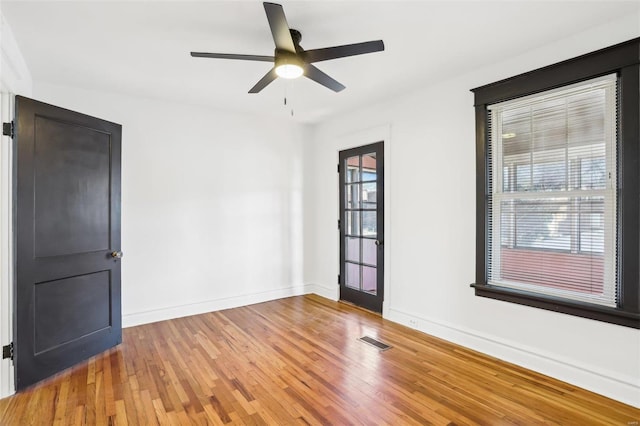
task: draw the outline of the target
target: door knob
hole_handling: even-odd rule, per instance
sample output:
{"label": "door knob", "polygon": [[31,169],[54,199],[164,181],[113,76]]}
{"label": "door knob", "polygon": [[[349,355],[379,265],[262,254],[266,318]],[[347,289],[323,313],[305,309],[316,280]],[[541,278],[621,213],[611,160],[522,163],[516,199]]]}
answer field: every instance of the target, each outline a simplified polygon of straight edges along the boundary
{"label": "door knob", "polygon": [[376,246],[380,246],[383,245],[383,241],[379,240],[376,240],[375,243]]}
{"label": "door knob", "polygon": [[111,253],[111,257],[115,259],[121,259],[123,256],[123,252],[121,251],[114,251]]}

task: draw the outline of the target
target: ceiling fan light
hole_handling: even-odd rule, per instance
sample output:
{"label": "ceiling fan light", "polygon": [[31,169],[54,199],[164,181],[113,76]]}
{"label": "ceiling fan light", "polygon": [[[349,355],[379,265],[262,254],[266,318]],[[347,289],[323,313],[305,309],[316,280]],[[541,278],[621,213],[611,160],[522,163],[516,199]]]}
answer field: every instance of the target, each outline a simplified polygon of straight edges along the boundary
{"label": "ceiling fan light", "polygon": [[300,77],[303,73],[303,69],[299,65],[293,64],[281,64],[283,65],[278,65],[275,69],[276,74],[281,78],[290,79],[294,79]]}
{"label": "ceiling fan light", "polygon": [[275,71],[278,76],[282,78],[289,79],[294,79],[302,76],[304,71],[302,66],[303,64],[302,60],[294,54],[287,52],[277,52],[276,56],[275,65]]}

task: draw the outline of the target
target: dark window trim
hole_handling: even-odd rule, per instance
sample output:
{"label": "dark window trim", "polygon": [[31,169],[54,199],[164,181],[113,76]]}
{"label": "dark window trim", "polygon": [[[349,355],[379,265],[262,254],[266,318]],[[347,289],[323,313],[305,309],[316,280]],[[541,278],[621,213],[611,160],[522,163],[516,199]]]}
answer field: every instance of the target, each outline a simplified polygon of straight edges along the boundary
{"label": "dark window trim", "polygon": [[474,97],[474,106],[483,106],[521,97],[609,74],[617,72],[626,67],[638,64],[640,37],[619,44],[538,69],[496,82],[473,89]]}
{"label": "dark window trim", "polygon": [[[473,89],[476,124],[476,281],[473,285],[476,295],[635,328],[640,328],[640,109],[640,37],[604,49],[490,84]],[[487,106],[496,103],[568,85],[612,73],[617,73],[619,94],[618,129],[618,237],[617,248],[619,257],[618,266],[618,307],[611,308],[487,284],[487,217],[488,211],[487,140]]]}

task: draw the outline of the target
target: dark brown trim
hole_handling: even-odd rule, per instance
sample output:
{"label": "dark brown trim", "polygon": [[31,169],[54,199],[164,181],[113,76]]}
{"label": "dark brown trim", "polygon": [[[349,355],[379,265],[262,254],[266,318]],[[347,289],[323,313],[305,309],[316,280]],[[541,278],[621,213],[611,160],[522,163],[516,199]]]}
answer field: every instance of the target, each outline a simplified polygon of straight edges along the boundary
{"label": "dark brown trim", "polygon": [[629,312],[640,313],[640,239],[638,230],[640,229],[640,129],[639,121],[640,117],[639,83],[640,77],[640,66],[638,64],[631,66],[627,66],[620,71],[619,85],[619,149],[618,168],[619,190],[617,195],[619,216],[618,221],[618,245],[620,256],[618,275],[620,279],[621,287],[618,295],[622,306]]}
{"label": "dark brown trim", "polygon": [[637,64],[640,60],[640,37],[619,44],[551,65],[496,82],[473,89],[475,97],[474,106],[480,106],[508,100],[547,90],[603,75],[615,72],[630,65]]}
{"label": "dark brown trim", "polygon": [[[475,89],[476,144],[476,281],[473,285],[476,295],[554,311],[634,328],[640,328],[640,118],[640,37],[616,45]],[[618,77],[619,108],[618,113],[618,242],[618,308],[611,308],[518,290],[494,286],[487,284],[487,264],[488,236],[487,223],[489,186],[487,172],[488,153],[487,112],[488,105],[544,91],[611,73],[616,73]]]}

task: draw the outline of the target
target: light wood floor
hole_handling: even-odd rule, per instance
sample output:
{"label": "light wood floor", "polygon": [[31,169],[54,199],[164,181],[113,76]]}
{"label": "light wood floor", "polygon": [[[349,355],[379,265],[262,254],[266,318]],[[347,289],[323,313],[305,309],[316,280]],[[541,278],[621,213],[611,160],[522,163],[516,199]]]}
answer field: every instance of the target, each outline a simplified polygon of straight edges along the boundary
{"label": "light wood floor", "polygon": [[[594,424],[630,425],[640,420],[639,410],[550,378],[497,360],[412,330],[350,306],[311,295],[290,298],[244,307],[124,329],[123,345],[21,393],[0,401],[0,425],[101,424],[133,425],[312,424],[388,424],[392,425],[417,424],[464,425],[539,424],[583,425]],[[392,349],[382,352],[356,339],[365,335],[372,336],[392,345]]]}

